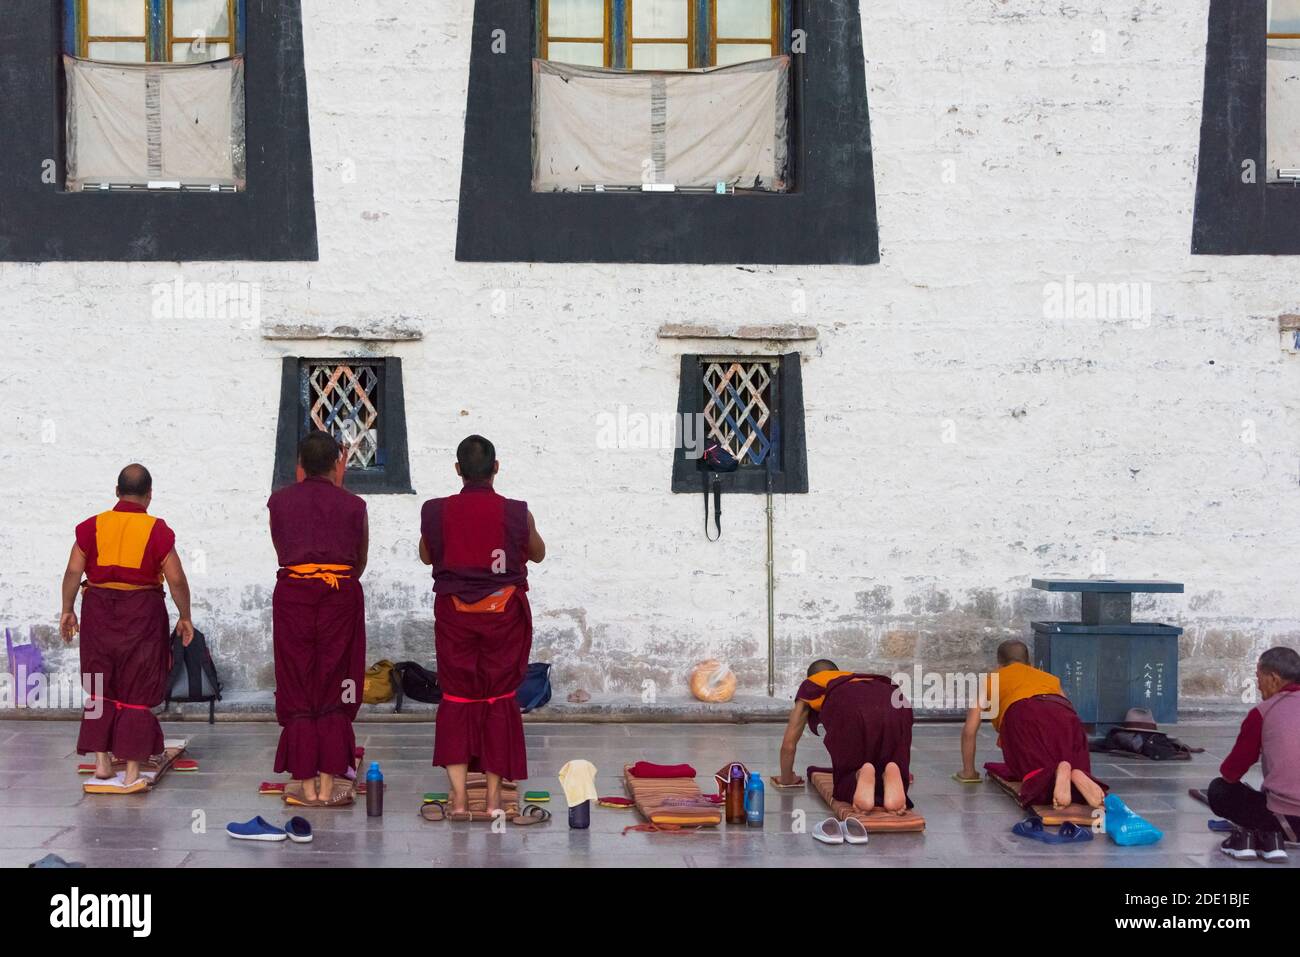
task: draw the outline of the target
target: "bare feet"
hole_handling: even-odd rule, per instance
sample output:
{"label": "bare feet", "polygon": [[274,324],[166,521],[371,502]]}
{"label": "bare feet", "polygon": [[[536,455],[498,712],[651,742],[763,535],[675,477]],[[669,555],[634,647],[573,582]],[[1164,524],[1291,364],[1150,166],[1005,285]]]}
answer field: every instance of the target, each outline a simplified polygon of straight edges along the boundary
{"label": "bare feet", "polygon": [[875,806],[876,772],[873,764],[866,763],[859,770],[857,774],[857,783],[852,806],[857,810],[866,813],[871,812]]}
{"label": "bare feet", "polygon": [[468,813],[468,799],[467,790],[464,789],[458,790],[453,786],[449,796],[449,813],[458,815]]}
{"label": "bare feet", "polygon": [[1084,798],[1087,804],[1093,808],[1100,808],[1104,806],[1105,796],[1103,789],[1083,771],[1075,769],[1071,772],[1070,780],[1074,786]]}
{"label": "bare feet", "polygon": [[123,783],[127,786],[134,784],[140,777],[140,768],[141,762],[137,761],[128,761]]}
{"label": "bare feet", "polygon": [[1057,767],[1053,795],[1053,806],[1058,809],[1063,809],[1073,803],[1071,785],[1071,764],[1062,760]]}
{"label": "bare feet", "polygon": [[334,794],[334,776],[323,773],[319,773],[318,795],[320,800],[327,802],[333,800]]}
{"label": "bare feet", "polygon": [[319,800],[319,791],[317,778],[313,777],[302,781],[303,796],[306,801],[315,802]]}
{"label": "bare feet", "polygon": [[99,779],[104,780],[114,778],[113,763],[111,754],[105,753],[96,753],[95,769],[94,776]]}
{"label": "bare feet", "polygon": [[899,766],[893,762],[889,762],[884,769],[884,790],[883,805],[886,810],[894,814],[903,815],[907,813],[907,800]]}

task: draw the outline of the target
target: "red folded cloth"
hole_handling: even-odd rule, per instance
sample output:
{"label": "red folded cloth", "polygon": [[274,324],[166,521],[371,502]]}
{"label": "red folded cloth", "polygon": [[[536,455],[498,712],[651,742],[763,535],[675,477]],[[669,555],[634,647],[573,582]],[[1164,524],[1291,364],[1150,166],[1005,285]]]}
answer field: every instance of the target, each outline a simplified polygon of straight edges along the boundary
{"label": "red folded cloth", "polygon": [[639,761],[631,767],[630,772],[634,777],[643,778],[696,778],[696,770],[688,764],[668,765],[661,765],[643,761]]}

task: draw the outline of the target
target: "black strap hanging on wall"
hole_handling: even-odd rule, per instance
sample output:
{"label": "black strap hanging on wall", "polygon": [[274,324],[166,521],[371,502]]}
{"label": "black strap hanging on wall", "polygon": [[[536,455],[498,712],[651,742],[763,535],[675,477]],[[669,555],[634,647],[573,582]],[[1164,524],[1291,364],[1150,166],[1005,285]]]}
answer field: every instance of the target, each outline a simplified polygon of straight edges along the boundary
{"label": "black strap hanging on wall", "polygon": [[[722,534],[720,522],[721,508],[720,504],[722,487],[721,475],[737,471],[739,464],[726,448],[719,444],[715,444],[706,448],[697,465],[702,473],[704,485],[704,528],[707,540],[712,542],[720,539]],[[710,488],[713,492],[714,514],[714,522],[717,534],[712,537],[709,532],[709,498]]]}

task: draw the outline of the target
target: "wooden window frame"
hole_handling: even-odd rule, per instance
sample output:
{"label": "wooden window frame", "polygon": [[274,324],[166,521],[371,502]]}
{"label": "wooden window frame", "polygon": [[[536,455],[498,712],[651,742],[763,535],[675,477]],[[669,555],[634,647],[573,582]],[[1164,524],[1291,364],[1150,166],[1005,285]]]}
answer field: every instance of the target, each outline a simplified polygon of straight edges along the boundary
{"label": "wooden window frame", "polygon": [[[229,33],[219,36],[206,36],[202,38],[206,44],[223,43],[228,45],[231,56],[237,55],[239,30],[238,19],[238,0],[226,0]],[[196,36],[184,37],[175,35],[173,22],[174,8],[173,0],[165,0],[165,26],[164,26],[167,62],[173,62],[174,46],[183,43],[191,45],[201,39]]]}
{"label": "wooden window frame", "polygon": [[[548,59],[550,42],[567,43],[589,43],[594,45],[598,40],[594,37],[580,37],[552,36],[549,32],[549,0],[539,0],[540,10],[539,31],[540,59]],[[612,31],[613,21],[613,0],[604,0],[603,5],[604,19],[602,44],[603,48],[603,65],[607,68],[612,67],[613,41]]]}
{"label": "wooden window frame", "polygon": [[[196,36],[182,37],[173,35],[173,0],[162,0],[163,21],[161,33],[157,33],[154,28],[153,0],[138,0],[143,9],[146,32],[143,36],[102,36],[89,34],[88,0],[72,0],[69,11],[76,19],[75,29],[76,57],[89,59],[89,44],[94,43],[142,43],[146,51],[146,63],[173,63],[174,45],[184,43],[192,44],[201,38]],[[228,43],[231,56],[239,55],[241,31],[240,13],[242,8],[241,0],[226,0],[229,34],[203,37],[205,43]]]}
{"label": "wooden window frame", "polygon": [[[716,67],[718,46],[769,44],[770,56],[778,56],[787,50],[782,28],[793,18],[793,0],[769,0],[771,7],[771,35],[767,37],[718,37],[717,32],[717,0],[708,0],[703,12],[699,0],[681,0],[687,4],[688,34],[685,38],[636,37],[633,31],[634,7],[638,0],[604,0],[604,38],[556,36],[549,33],[549,0],[536,0],[537,50],[541,59],[549,59],[550,43],[596,43],[603,38],[603,65],[607,68],[635,69],[634,46],[638,44],[652,44],[687,45],[688,69]],[[700,62],[703,56],[709,62]]]}
{"label": "wooden window frame", "polygon": [[652,44],[678,46],[686,44],[688,57],[687,69],[697,68],[697,57],[696,53],[698,26],[697,22],[697,5],[691,0],[679,0],[687,6],[687,37],[637,38],[633,31],[634,6],[639,0],[625,0],[624,46],[625,50],[624,61],[627,69],[636,69],[634,59],[634,49],[637,44]]}
{"label": "wooden window frame", "polygon": [[[764,37],[744,38],[722,37],[718,36],[717,17],[717,0],[709,0],[709,66],[716,66],[718,62],[717,53],[719,45],[755,45],[763,41]],[[771,56],[779,56],[782,50],[781,33],[782,9],[782,0],[771,0],[771,36],[769,36]]]}

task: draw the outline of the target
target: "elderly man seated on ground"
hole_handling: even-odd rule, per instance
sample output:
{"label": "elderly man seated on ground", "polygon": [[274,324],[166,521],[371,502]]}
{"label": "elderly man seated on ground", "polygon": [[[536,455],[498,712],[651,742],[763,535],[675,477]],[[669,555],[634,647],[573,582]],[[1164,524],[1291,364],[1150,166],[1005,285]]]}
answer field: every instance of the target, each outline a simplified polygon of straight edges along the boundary
{"label": "elderly man seated on ground", "polygon": [[[1211,783],[1207,795],[1212,812],[1237,826],[1221,846],[1223,852],[1239,860],[1262,859],[1279,863],[1287,861],[1286,842],[1296,843],[1300,830],[1300,654],[1291,648],[1277,647],[1263,653],[1256,667],[1256,677],[1262,701],[1247,714],[1234,747],[1220,767],[1220,776]],[[1262,762],[1263,790],[1256,790],[1241,780],[1257,762]]]}

